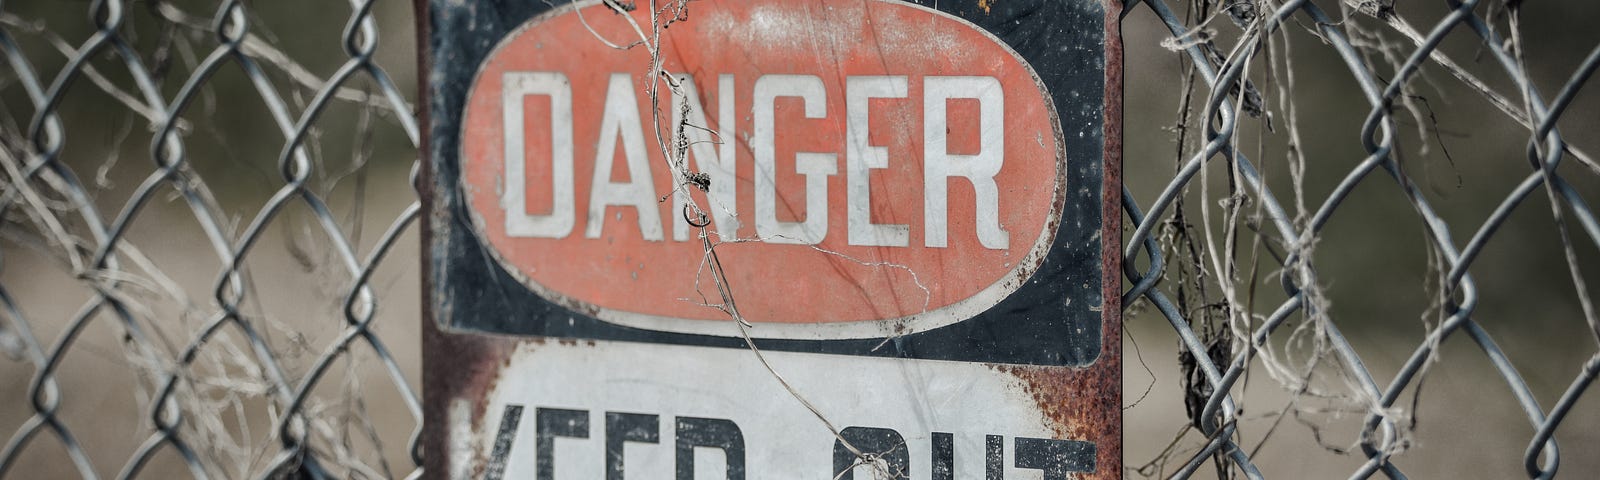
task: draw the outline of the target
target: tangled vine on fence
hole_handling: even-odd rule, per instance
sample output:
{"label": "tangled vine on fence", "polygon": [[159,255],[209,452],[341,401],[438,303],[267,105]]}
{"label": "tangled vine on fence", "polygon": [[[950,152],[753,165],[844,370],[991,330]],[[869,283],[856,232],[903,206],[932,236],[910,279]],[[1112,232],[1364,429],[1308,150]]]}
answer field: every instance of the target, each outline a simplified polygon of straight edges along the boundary
{"label": "tangled vine on fence", "polygon": [[[1548,197],[1559,238],[1547,246],[1560,246],[1582,315],[1567,326],[1600,339],[1600,329],[1577,249],[1600,246],[1600,223],[1566,175],[1596,175],[1600,169],[1589,154],[1564,139],[1557,123],[1600,64],[1600,45],[1594,48],[1552,97],[1535,87],[1525,59],[1522,9],[1551,6],[1480,0],[1432,2],[1447,12],[1425,28],[1413,27],[1388,1],[1348,0],[1341,3],[1307,1],[1191,1],[1183,17],[1165,0],[1137,1],[1172,33],[1161,45],[1184,57],[1188,81],[1177,121],[1180,150],[1175,175],[1155,198],[1141,202],[1125,190],[1122,206],[1135,227],[1125,241],[1126,275],[1132,285],[1122,300],[1135,309],[1141,300],[1165,317],[1179,337],[1189,419],[1202,436],[1201,446],[1180,459],[1170,475],[1186,479],[1210,461],[1220,477],[1263,477],[1238,427],[1243,410],[1235,399],[1245,375],[1259,370],[1296,397],[1330,398],[1362,422],[1349,450],[1366,459],[1350,476],[1404,478],[1403,453],[1411,446],[1415,404],[1425,372],[1440,359],[1438,348],[1450,337],[1464,335],[1474,342],[1520,405],[1532,430],[1525,456],[1526,474],[1536,479],[1554,476],[1560,460],[1554,433],[1600,371],[1600,353],[1589,358],[1554,406],[1542,407],[1508,357],[1474,317],[1481,294],[1469,269],[1515,211],[1539,190]],[[1353,321],[1330,313],[1335,302],[1318,270],[1339,258],[1318,258],[1315,251],[1330,220],[1353,209],[1344,207],[1359,185],[1376,183],[1400,192],[1425,234],[1434,268],[1429,331],[1392,378],[1374,375],[1340,327]],[[1433,134],[1424,69],[1445,73],[1527,131],[1527,174],[1512,191],[1492,194],[1504,200],[1478,224],[1460,225],[1446,221],[1415,175],[1417,150],[1402,147],[1414,121],[1425,149]],[[1295,89],[1294,50],[1331,48],[1369,111],[1359,133],[1364,159],[1302,149],[1311,131],[1302,131],[1295,105],[1312,96]],[[1474,37],[1484,69],[1508,79],[1511,89],[1496,90],[1440,47],[1451,34]],[[1242,125],[1253,121],[1279,131],[1285,155],[1250,160],[1254,145],[1241,145]],[[1318,200],[1304,187],[1307,163],[1349,166],[1339,184]],[[1257,309],[1259,272],[1275,270],[1286,300]],[[1269,162],[1289,170],[1289,183],[1275,187],[1260,171]],[[1293,29],[1306,29],[1319,44],[1290,46]],[[1208,190],[1207,172],[1228,179],[1222,191]],[[1564,174],[1556,169],[1565,160],[1583,165]],[[1184,205],[1200,211],[1198,221],[1184,218]],[[1301,408],[1292,399],[1279,418]],[[1364,228],[1394,228],[1371,219]]]}
{"label": "tangled vine on fence", "polygon": [[[373,420],[339,407],[342,395],[314,395],[336,367],[358,355],[377,359],[420,432],[420,406],[397,361],[372,329],[380,300],[369,283],[373,273],[416,217],[419,207],[413,200],[376,243],[361,252],[360,219],[340,219],[347,210],[330,205],[330,168],[342,156],[321,147],[327,113],[336,103],[356,104],[364,136],[379,116],[401,130],[414,149],[419,136],[411,105],[373,56],[380,44],[373,0],[349,1],[342,36],[325,48],[342,50],[344,61],[324,78],[284,51],[245,1],[225,0],[202,12],[164,1],[101,0],[31,5],[30,12],[43,16],[49,8],[78,10],[92,25],[82,40],[65,38],[41,19],[17,16],[15,2],[0,2],[0,49],[7,63],[6,82],[23,91],[26,105],[8,104],[0,161],[7,170],[0,210],[8,235],[7,256],[46,255],[81,284],[83,299],[62,294],[58,301],[84,303],[69,319],[42,319],[23,310],[6,291],[27,273],[0,287],[0,345],[35,369],[27,393],[33,412],[0,451],[0,476],[46,441],[60,445],[81,478],[97,478],[106,458],[93,458],[80,442],[87,419],[70,422],[62,416],[62,405],[109,393],[59,388],[63,358],[86,346],[81,336],[89,329],[116,329],[131,374],[140,378],[148,437],[122,464],[117,479],[172,475],[145,470],[155,460],[174,453],[194,478],[309,476],[315,478],[385,478],[412,473],[421,453],[412,452],[411,467],[397,471],[374,448],[351,441],[372,429]],[[286,341],[272,334],[283,327],[253,304],[258,290],[251,269],[282,256],[259,254],[268,232],[290,222],[317,230],[318,262],[331,262],[343,303],[337,334],[300,347],[316,352],[285,366]],[[210,117],[220,109],[244,108],[243,102],[255,102],[266,114],[248,127],[279,136],[271,197],[241,213],[224,207],[215,193],[241,187],[201,177],[197,163],[249,168],[243,159],[193,154],[186,147],[196,134],[223,128]],[[59,111],[69,98],[107,94],[100,116],[131,112],[150,134],[147,174],[126,199],[108,202],[109,179],[84,182],[84,169],[106,168],[116,157],[82,159],[84,142],[71,138],[100,136]],[[210,254],[220,266],[211,291],[186,292],[143,252],[151,246],[131,241],[129,232],[162,204],[178,201],[194,221],[173,224],[201,230]],[[241,395],[267,399],[271,428],[266,440],[247,438],[249,418],[224,419],[228,407],[242,407]],[[222,76],[240,73],[248,81],[250,98],[217,98],[214,86]],[[148,305],[162,299],[180,299],[186,303],[180,316],[159,315]],[[354,150],[346,162],[359,170],[373,151],[369,146]],[[35,326],[65,324],[57,339],[38,338]],[[415,296],[401,295],[401,311],[414,309]],[[299,296],[315,297],[317,284],[308,282]],[[66,61],[53,71],[38,70],[62,57]],[[211,302],[187,302],[190,295],[209,295]],[[341,383],[347,396],[367,391]]]}

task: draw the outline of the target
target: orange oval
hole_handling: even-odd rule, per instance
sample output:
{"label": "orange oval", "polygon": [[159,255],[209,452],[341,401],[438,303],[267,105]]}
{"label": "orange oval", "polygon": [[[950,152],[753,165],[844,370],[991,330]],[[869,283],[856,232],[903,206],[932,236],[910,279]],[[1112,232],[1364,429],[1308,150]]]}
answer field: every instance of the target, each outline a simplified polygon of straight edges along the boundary
{"label": "orange oval", "polygon": [[[699,232],[675,204],[673,171],[662,150],[684,149],[684,172],[709,182],[686,190],[711,217],[704,219],[740,313],[769,338],[863,338],[921,331],[963,320],[994,306],[1029,278],[1051,247],[1065,192],[1065,154],[1053,104],[1031,68],[999,40],[970,23],[934,10],[896,1],[701,0],[689,4],[687,15],[661,32],[662,70],[679,74],[682,96],[660,83],[659,119],[645,90],[650,56],[644,45],[624,48],[640,37],[626,18],[595,1],[561,8],[530,21],[503,40],[480,68],[469,93],[463,121],[462,181],[477,233],[500,263],[544,298],[603,320],[653,330],[728,335],[721,297],[709,272]],[[631,18],[648,34],[651,21],[642,7]],[[673,128],[682,122],[685,145],[673,145]]]}

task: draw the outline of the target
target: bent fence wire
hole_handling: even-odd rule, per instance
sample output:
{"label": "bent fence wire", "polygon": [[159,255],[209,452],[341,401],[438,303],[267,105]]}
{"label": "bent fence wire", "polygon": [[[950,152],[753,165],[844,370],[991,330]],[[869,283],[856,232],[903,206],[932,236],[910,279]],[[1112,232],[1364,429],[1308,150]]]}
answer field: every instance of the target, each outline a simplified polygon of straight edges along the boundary
{"label": "bent fence wire", "polygon": [[[0,365],[4,367],[10,436],[0,453],[0,477],[167,478],[384,478],[419,476],[420,407],[406,371],[417,369],[413,336],[380,335],[382,322],[415,321],[417,295],[373,280],[383,265],[414,264],[413,256],[395,256],[419,211],[404,175],[370,175],[395,184],[367,186],[368,172],[411,161],[419,137],[411,99],[377,62],[379,46],[399,52],[387,67],[410,73],[413,38],[380,37],[378,27],[406,27],[409,2],[362,0],[314,3],[222,1],[115,0],[30,2],[0,0],[0,103],[0,162],[6,170],[0,198]],[[1518,20],[1522,2],[1442,1],[1443,15],[1416,28],[1384,1],[1278,1],[1170,4],[1164,0],[1138,0],[1125,14],[1154,16],[1169,34],[1124,39],[1129,46],[1159,44],[1184,61],[1182,76],[1129,79],[1184,89],[1175,130],[1180,154],[1175,175],[1128,170],[1127,181],[1165,184],[1154,199],[1123,192],[1129,309],[1154,308],[1178,335],[1182,375],[1188,423],[1204,437],[1173,454],[1171,470],[1130,469],[1126,474],[1189,477],[1208,465],[1216,476],[1261,478],[1259,447],[1244,447],[1242,380],[1259,371],[1294,395],[1341,399],[1354,415],[1326,421],[1358,423],[1346,454],[1363,460],[1350,477],[1398,477],[1430,466],[1405,464],[1419,387],[1447,337],[1468,337],[1522,408],[1496,414],[1527,419],[1525,474],[1552,477],[1561,461],[1554,435],[1600,371],[1600,354],[1581,365],[1515,365],[1474,317],[1481,294],[1469,269],[1513,214],[1542,191],[1567,271],[1540,273],[1567,278],[1582,314],[1565,328],[1600,341],[1600,328],[1581,266],[1600,244],[1600,224],[1569,177],[1600,175],[1595,159],[1563,138],[1559,123],[1600,64],[1600,45],[1582,59],[1552,97],[1533,86]],[[1400,192],[1430,246],[1432,324],[1393,374],[1378,375],[1365,364],[1329,307],[1341,301],[1328,292],[1314,251],[1330,222],[1365,183]],[[1412,175],[1402,139],[1428,122],[1424,72],[1443,72],[1526,132],[1526,174],[1481,221],[1448,221]],[[1303,150],[1288,31],[1299,29],[1337,57],[1368,112],[1359,130],[1315,133],[1360,139],[1364,159]],[[138,407],[129,448],[104,448],[107,396]],[[111,366],[132,388],[65,382],[87,364],[67,359],[77,351],[115,359]],[[1247,159],[1240,124],[1277,121],[1288,149]],[[1518,368],[1577,375],[1552,405],[1540,404]],[[1308,163],[1352,165],[1326,196],[1311,199],[1302,179]],[[1275,263],[1282,303],[1257,310],[1256,260]],[[199,281],[171,266],[177,236],[200,239],[178,256],[207,259]],[[1445,54],[1445,37],[1472,37],[1479,56],[1467,65]],[[282,263],[295,263],[321,281],[260,280]],[[397,213],[376,241],[363,234],[364,218],[386,208]],[[334,303],[323,315],[282,312],[283,304]],[[1286,187],[1261,172],[1270,158],[1291,173]],[[1173,135],[1129,128],[1130,140],[1169,141]],[[117,161],[124,151],[148,158],[140,167]],[[371,414],[366,401],[391,403],[390,414]],[[1183,215],[1186,204],[1201,211],[1197,225]],[[408,192],[402,196],[368,195],[367,189]],[[47,271],[59,278],[42,292]],[[386,139],[404,148],[374,147]]]}

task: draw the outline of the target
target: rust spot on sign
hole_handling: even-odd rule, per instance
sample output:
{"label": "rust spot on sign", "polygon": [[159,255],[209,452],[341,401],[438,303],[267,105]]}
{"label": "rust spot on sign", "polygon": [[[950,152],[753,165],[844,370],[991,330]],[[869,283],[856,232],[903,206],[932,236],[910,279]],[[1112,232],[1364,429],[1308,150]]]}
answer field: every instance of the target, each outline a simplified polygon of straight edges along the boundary
{"label": "rust spot on sign", "polygon": [[1081,369],[1027,366],[997,366],[996,369],[1013,375],[1022,382],[1023,393],[1031,397],[1038,407],[1042,422],[1056,434],[1058,438],[1093,442],[1096,446],[1096,472],[1078,478],[1095,479],[1121,478],[1121,454],[1120,361],[1104,354],[1094,367]]}

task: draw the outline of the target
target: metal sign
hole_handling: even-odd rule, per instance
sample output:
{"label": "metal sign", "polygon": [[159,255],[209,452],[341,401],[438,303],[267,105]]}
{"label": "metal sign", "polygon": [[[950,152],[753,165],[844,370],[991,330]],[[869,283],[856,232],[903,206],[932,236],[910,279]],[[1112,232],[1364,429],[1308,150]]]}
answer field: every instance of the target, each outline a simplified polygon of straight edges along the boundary
{"label": "metal sign", "polygon": [[697,0],[660,7],[593,1],[561,5],[515,0],[431,0],[427,9],[429,154],[425,176],[428,317],[425,333],[426,469],[440,478],[1110,478],[1120,476],[1120,360],[1117,287],[1120,183],[1120,45],[1114,29],[1120,6],[1090,1],[940,2],[936,7],[892,0]]}

